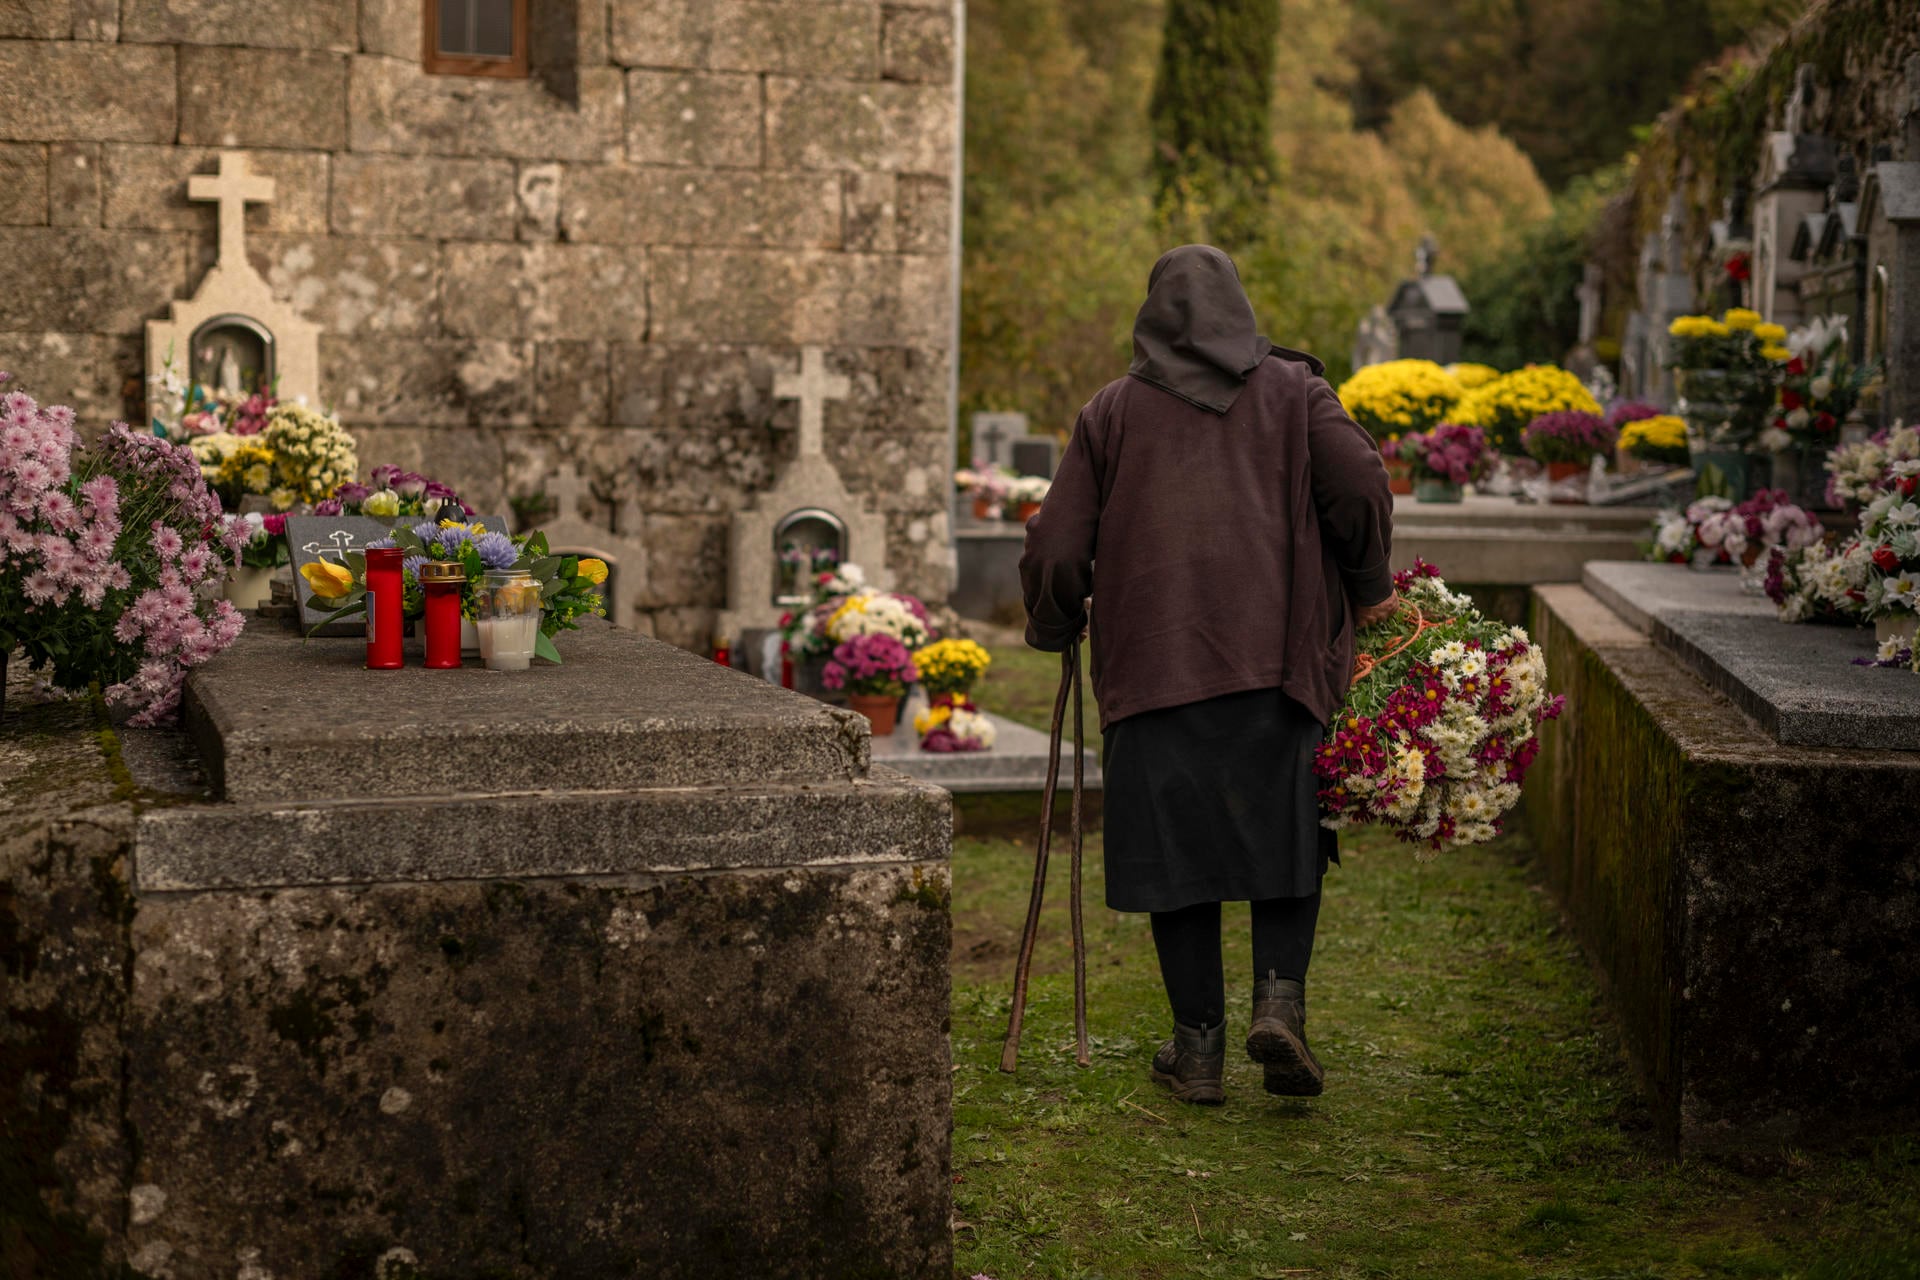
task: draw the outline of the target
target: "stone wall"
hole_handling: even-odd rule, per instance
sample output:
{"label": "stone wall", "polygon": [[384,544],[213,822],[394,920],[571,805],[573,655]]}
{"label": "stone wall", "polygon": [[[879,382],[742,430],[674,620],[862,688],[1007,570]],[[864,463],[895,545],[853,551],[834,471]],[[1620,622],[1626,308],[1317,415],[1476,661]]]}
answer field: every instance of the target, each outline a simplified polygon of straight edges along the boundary
{"label": "stone wall", "polygon": [[196,286],[215,255],[215,208],[185,200],[188,175],[213,171],[215,148],[242,148],[277,185],[275,202],[248,210],[250,257],[276,291],[321,326],[321,396],[360,437],[363,463],[391,461],[447,478],[484,509],[537,492],[555,464],[573,459],[593,481],[597,520],[630,495],[640,500],[651,559],[643,610],[663,639],[703,648],[724,595],[726,518],[792,454],[796,405],[771,399],[774,374],[797,367],[799,344],[821,344],[853,395],[826,405],[826,449],[856,493],[872,496],[888,516],[890,565],[900,586],[939,600],[948,592],[947,505],[956,68],[953,6],[946,0],[539,0],[531,6],[533,77],[521,81],[423,74],[420,0],[35,0],[0,6],[0,244],[9,286],[0,292],[0,362],[44,400],[71,403],[89,423],[141,415],[142,326]]}

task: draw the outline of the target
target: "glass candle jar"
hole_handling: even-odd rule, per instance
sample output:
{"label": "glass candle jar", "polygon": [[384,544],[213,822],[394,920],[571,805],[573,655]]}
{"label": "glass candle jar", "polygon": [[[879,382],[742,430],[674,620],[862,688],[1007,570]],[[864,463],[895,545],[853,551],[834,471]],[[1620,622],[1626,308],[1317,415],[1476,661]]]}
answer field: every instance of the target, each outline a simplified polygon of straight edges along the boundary
{"label": "glass candle jar", "polygon": [[476,622],[482,660],[489,670],[527,670],[534,655],[542,615],[540,587],[526,570],[487,571],[475,593]]}
{"label": "glass candle jar", "polygon": [[368,669],[400,669],[403,665],[402,635],[404,626],[403,554],[398,548],[374,548],[365,552],[367,664]]}
{"label": "glass candle jar", "polygon": [[425,600],[425,666],[431,669],[455,669],[461,666],[460,643],[460,626],[462,614],[462,600],[466,577],[464,568],[458,563],[430,562],[419,566],[418,575]]}

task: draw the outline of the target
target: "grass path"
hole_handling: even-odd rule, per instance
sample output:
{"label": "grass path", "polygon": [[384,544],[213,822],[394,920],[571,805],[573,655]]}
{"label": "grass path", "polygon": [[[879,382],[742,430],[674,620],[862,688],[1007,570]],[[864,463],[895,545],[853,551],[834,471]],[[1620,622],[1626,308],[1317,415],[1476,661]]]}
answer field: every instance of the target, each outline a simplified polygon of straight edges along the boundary
{"label": "grass path", "polygon": [[[1093,1067],[1073,1065],[1063,847],[1057,854],[1018,1075],[996,1070],[1014,950],[1031,872],[1030,848],[1010,839],[962,838],[954,856],[954,1160],[958,1275],[994,1277],[1415,1277],[1435,1279],[1777,1277],[1920,1279],[1920,1140],[1895,1135],[1820,1153],[1783,1149],[1745,1167],[1662,1158],[1595,983],[1547,897],[1531,883],[1517,839],[1418,866],[1394,843],[1359,837],[1330,876],[1310,985],[1310,1036],[1329,1073],[1328,1094],[1312,1102],[1269,1098],[1238,1046],[1247,1026],[1250,965],[1245,906],[1228,907],[1229,1053],[1226,1107],[1200,1110],[1172,1102],[1149,1082],[1145,1062],[1169,1026],[1145,919],[1103,908],[1097,834],[1090,839],[1087,888]],[[981,701],[1031,721],[1050,704],[1056,659],[1001,651]]]}

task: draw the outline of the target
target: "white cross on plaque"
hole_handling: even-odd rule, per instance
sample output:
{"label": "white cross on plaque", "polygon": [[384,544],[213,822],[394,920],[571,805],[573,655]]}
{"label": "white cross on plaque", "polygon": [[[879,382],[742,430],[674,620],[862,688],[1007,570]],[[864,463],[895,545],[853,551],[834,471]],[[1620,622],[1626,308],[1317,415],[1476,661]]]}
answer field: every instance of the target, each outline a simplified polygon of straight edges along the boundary
{"label": "white cross on plaque", "polygon": [[189,199],[196,201],[217,201],[219,208],[219,265],[245,266],[245,206],[250,203],[268,203],[275,197],[274,179],[250,173],[246,153],[222,152],[219,157],[219,173],[215,175],[192,175],[189,180]]}
{"label": "white cross on plaque", "polygon": [[556,519],[573,520],[580,518],[579,500],[585,488],[577,468],[571,463],[554,472],[545,485],[548,492],[553,495],[556,503]]}
{"label": "white cross on plaque", "polygon": [[778,374],[773,388],[776,399],[798,399],[800,403],[800,427],[799,456],[819,456],[823,451],[823,411],[826,400],[848,398],[851,388],[850,380],[843,375],[829,374],[824,367],[822,348],[809,346],[802,349],[800,371],[796,374]]}

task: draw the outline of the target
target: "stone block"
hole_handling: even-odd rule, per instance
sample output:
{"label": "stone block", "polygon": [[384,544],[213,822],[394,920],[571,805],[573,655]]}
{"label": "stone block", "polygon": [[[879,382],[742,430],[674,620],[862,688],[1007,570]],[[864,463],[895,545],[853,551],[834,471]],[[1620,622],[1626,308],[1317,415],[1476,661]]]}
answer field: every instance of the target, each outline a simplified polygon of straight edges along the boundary
{"label": "stone block", "polygon": [[102,225],[102,147],[93,143],[58,143],[50,147],[47,180],[50,220],[54,226],[79,227],[96,227]]}
{"label": "stone block", "polygon": [[611,33],[614,62],[631,67],[684,68],[834,77],[858,80],[873,79],[879,64],[879,15],[873,3],[781,3],[770,0],[614,0]]}
{"label": "stone block", "polygon": [[0,225],[45,226],[49,220],[48,181],[48,148],[38,144],[0,144]]}
{"label": "stone block", "polygon": [[947,345],[951,328],[950,301],[944,286],[948,271],[940,260],[897,256],[672,249],[654,252],[654,340],[672,342],[737,342],[770,344]]}
{"label": "stone block", "polygon": [[446,248],[446,326],[454,334],[475,337],[492,336],[560,340],[644,341],[647,325],[646,253],[643,249],[620,246],[562,243],[451,245]]}
{"label": "stone block", "polygon": [[14,374],[14,385],[25,389],[43,403],[68,405],[76,411],[78,425],[89,433],[113,421],[126,418],[125,393],[130,380],[137,390],[142,386],[142,352],[126,341],[101,335],[57,332],[0,332],[0,369]]}
{"label": "stone block", "polygon": [[766,82],[766,131],[768,164],[796,169],[875,170],[951,176],[955,162],[954,96],[949,86],[886,82],[871,84],[769,77]]}
{"label": "stone block", "polygon": [[72,36],[77,40],[111,42],[118,41],[120,27],[119,0],[70,0],[72,15]]}
{"label": "stone block", "polygon": [[388,335],[346,336],[323,333],[321,345],[322,398],[348,425],[435,426],[515,426],[531,423],[532,351],[524,342],[398,338]]}
{"label": "stone block", "polygon": [[758,167],[762,162],[762,98],[760,77],[735,74],[634,71],[627,73],[627,158],[638,163],[716,167]]}
{"label": "stone block", "polygon": [[120,40],[131,43],[144,43],[349,51],[357,46],[356,0],[121,0]]}
{"label": "stone block", "polygon": [[734,245],[752,247],[838,248],[843,241],[840,185],[838,175],[766,173],[734,169],[642,168],[623,166],[573,166],[566,173],[561,216],[561,233],[569,240],[655,245]]}
{"label": "stone block", "polygon": [[418,62],[423,52],[423,29],[421,7],[415,0],[359,0],[359,48],[361,52],[388,56]]}
{"label": "stone block", "polygon": [[80,141],[173,142],[176,132],[176,57],[173,49],[58,41],[0,42],[0,140],[43,141],[49,139]]}
{"label": "stone block", "polygon": [[951,11],[934,9],[890,9],[885,14],[882,41],[882,74],[887,80],[952,84],[954,77],[954,27]]}
{"label": "stone block", "polygon": [[900,252],[919,254],[944,254],[951,248],[953,199],[951,183],[947,178],[922,175],[901,175],[898,180],[896,209],[897,217],[896,246]]}
{"label": "stone block", "polygon": [[552,240],[558,237],[562,168],[559,164],[521,164],[516,167],[516,191],[518,218],[517,237],[522,240]]}
{"label": "stone block", "polygon": [[349,85],[350,145],[356,151],[465,156],[496,156],[534,161],[607,161],[619,158],[622,149],[623,109],[623,73],[612,67],[582,67],[575,76],[576,101],[557,96],[538,80],[426,75],[415,61],[361,54],[353,59]]}
{"label": "stone block", "polygon": [[845,247],[849,252],[870,253],[889,253],[895,250],[897,242],[897,176],[890,173],[854,173],[844,176]]}
{"label": "stone block", "polygon": [[540,427],[600,427],[610,422],[610,351],[607,343],[586,341],[544,341],[536,344],[534,419]]}
{"label": "stone block", "polygon": [[401,239],[364,239],[335,236],[295,236],[257,235],[248,237],[249,258],[279,298],[284,298],[303,316],[321,325],[329,333],[346,336],[366,334],[438,334],[441,329],[441,262],[438,248],[430,242]]}
{"label": "stone block", "polygon": [[947,437],[944,431],[832,431],[825,431],[825,449],[850,491],[873,498],[879,510],[923,516],[945,510],[952,468]]}
{"label": "stone block", "polygon": [[334,157],[330,220],[333,232],[352,235],[415,236],[443,239],[512,240],[517,218],[514,166],[504,161],[442,158],[421,159],[355,154]]}
{"label": "stone block", "polygon": [[[205,244],[217,244],[217,206],[211,202],[187,200],[190,176],[218,172],[218,152],[213,149],[108,144],[104,149],[104,216],[107,227],[191,231]],[[248,155],[251,171],[275,180],[274,200],[246,207],[248,238],[267,233],[324,233],[328,228],[329,156],[318,152],[263,150]]]}
{"label": "stone block", "polygon": [[185,46],[180,47],[180,142],[186,145],[304,149],[337,151],[345,148],[347,128],[346,103],[347,58],[340,54],[307,50],[271,50]]}
{"label": "stone block", "polygon": [[13,261],[38,264],[35,269],[12,272],[6,289],[0,289],[0,330],[129,334],[140,332],[146,320],[163,314],[168,301],[187,288],[187,254],[184,236],[170,234],[104,231],[97,229],[23,229],[8,234],[8,249]]}
{"label": "stone block", "polygon": [[0,0],[0,39],[28,39],[51,40],[65,39],[71,34],[72,22],[69,0]]}

